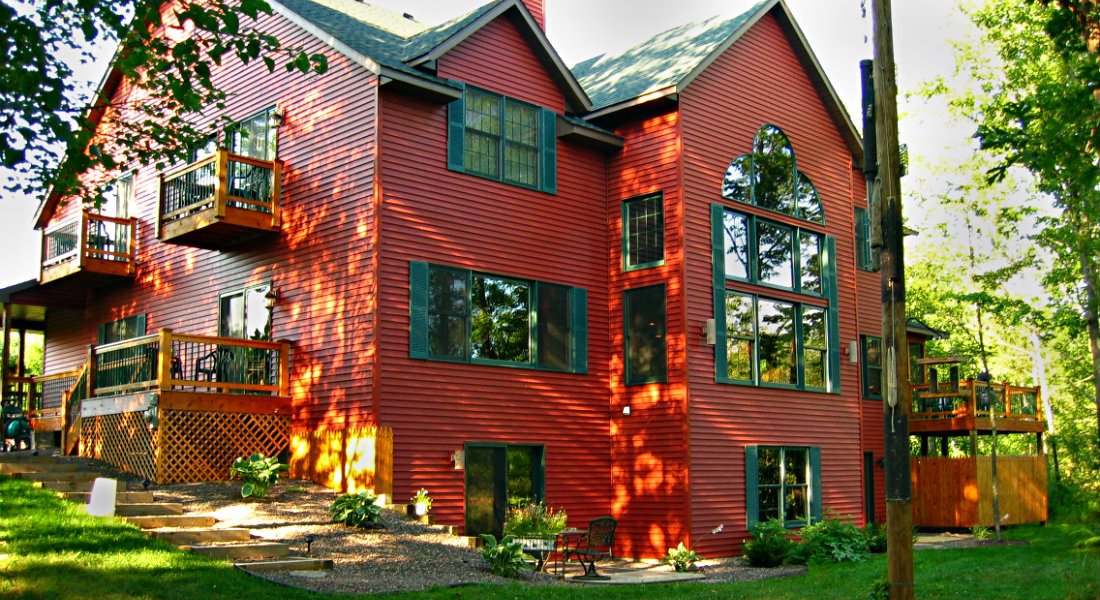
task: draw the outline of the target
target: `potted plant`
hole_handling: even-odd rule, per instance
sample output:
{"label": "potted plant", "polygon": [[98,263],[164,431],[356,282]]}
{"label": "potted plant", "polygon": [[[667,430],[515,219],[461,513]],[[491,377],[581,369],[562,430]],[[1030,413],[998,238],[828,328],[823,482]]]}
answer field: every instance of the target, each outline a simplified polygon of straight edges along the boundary
{"label": "potted plant", "polygon": [[509,509],[504,525],[503,532],[506,536],[511,535],[519,542],[525,551],[553,551],[556,536],[566,527],[567,515],[564,509],[554,511],[541,502],[515,506]]}
{"label": "potted plant", "polygon": [[421,487],[410,499],[408,505],[408,514],[412,516],[423,517],[427,515],[430,511],[432,506],[432,500],[427,489]]}

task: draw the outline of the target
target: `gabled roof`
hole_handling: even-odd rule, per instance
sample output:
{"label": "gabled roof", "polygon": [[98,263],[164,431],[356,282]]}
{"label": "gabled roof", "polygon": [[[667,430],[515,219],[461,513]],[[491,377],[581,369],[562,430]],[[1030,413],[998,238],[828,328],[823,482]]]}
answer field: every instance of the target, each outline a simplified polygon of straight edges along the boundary
{"label": "gabled roof", "polygon": [[[732,18],[716,16],[702,21],[679,26],[659,34],[616,55],[603,54],[581,62],[573,67],[574,74],[585,88],[596,111],[664,90],[686,86],[688,78],[702,65],[706,64],[731,45],[741,31],[762,16],[762,7],[773,2],[769,0],[752,0],[751,8]],[[745,0],[733,4],[745,4]]]}
{"label": "gabled roof", "polygon": [[704,71],[762,18],[773,11],[812,82],[821,95],[829,112],[857,163],[861,163],[863,155],[859,132],[851,120],[783,0],[738,0],[732,3],[743,10],[734,17],[716,17],[670,29],[616,55],[601,55],[581,62],[573,67],[573,72],[592,100],[593,111],[585,117],[596,118],[664,97],[673,97],[682,92]]}
{"label": "gabled roof", "polygon": [[548,69],[552,78],[561,85],[568,104],[576,111],[589,110],[590,103],[582,88],[520,0],[495,0],[459,17],[438,25],[428,25],[386,9],[354,0],[274,0],[270,3],[278,11],[355,61],[386,77],[413,77],[425,82],[448,83],[417,67],[437,59],[499,17],[511,11],[519,18],[521,30]]}

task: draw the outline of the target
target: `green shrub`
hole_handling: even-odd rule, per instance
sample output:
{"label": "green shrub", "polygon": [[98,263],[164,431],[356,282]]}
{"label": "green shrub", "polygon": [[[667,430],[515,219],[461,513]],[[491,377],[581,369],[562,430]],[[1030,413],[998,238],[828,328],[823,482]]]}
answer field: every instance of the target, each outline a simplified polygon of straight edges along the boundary
{"label": "green shrub", "polygon": [[280,463],[277,457],[265,457],[261,454],[256,453],[248,457],[237,457],[232,465],[230,473],[231,477],[238,477],[244,481],[241,490],[242,497],[250,497],[261,498],[265,497],[269,489],[279,481],[279,473],[288,469],[288,465]]}
{"label": "green shrub", "polygon": [[864,560],[868,552],[868,542],[862,531],[850,522],[841,521],[834,515],[829,515],[824,520],[803,528],[800,532],[801,542],[788,558],[789,562],[802,564],[823,562],[827,563],[854,562]]}
{"label": "green shrub", "polygon": [[530,503],[509,508],[503,528],[503,534],[518,537],[536,537],[553,536],[565,529],[567,521],[567,515],[564,509],[556,511],[546,507],[544,503]]}
{"label": "green shrub", "polygon": [[889,581],[885,578],[879,578],[872,584],[872,588],[867,597],[870,600],[889,600],[890,594],[890,586]]}
{"label": "green shrub", "polygon": [[883,553],[887,551],[887,530],[885,526],[872,522],[868,522],[862,530],[863,535],[867,542],[867,548],[870,553]]}
{"label": "green shrub", "polygon": [[672,566],[676,572],[684,572],[696,569],[696,562],[704,559],[693,550],[686,548],[682,540],[676,548],[669,548],[663,562]]}
{"label": "green shrub", "polygon": [[508,577],[515,577],[521,570],[534,568],[528,561],[534,559],[523,551],[521,544],[514,540],[513,536],[506,535],[499,542],[490,534],[481,534],[484,544],[481,554],[493,573],[499,576]]}
{"label": "green shrub", "polygon": [[971,531],[972,537],[977,540],[980,541],[988,540],[992,535],[992,533],[989,528],[979,524],[972,526]]}
{"label": "green shrub", "polygon": [[377,503],[377,496],[367,491],[362,491],[356,494],[345,494],[337,497],[330,508],[330,512],[333,522],[339,522],[349,526],[365,528],[372,528],[380,522],[381,508]]}
{"label": "green shrub", "polygon": [[777,519],[771,519],[765,522],[756,523],[752,529],[752,539],[745,543],[742,550],[744,556],[753,567],[774,567],[783,563],[794,546],[783,523]]}

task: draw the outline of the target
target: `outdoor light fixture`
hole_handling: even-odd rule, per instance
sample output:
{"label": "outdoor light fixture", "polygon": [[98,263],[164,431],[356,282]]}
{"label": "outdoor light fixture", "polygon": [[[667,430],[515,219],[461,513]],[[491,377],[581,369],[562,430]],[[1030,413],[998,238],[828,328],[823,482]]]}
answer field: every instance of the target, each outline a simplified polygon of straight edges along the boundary
{"label": "outdoor light fixture", "polygon": [[858,363],[859,360],[858,355],[858,340],[851,340],[848,344],[847,349],[848,361],[851,363]]}
{"label": "outdoor light fixture", "polygon": [[285,120],[285,111],[281,108],[277,108],[270,114],[270,125],[275,128],[279,128],[284,124]]}
{"label": "outdoor light fixture", "polygon": [[710,318],[705,321],[703,332],[704,344],[712,346],[716,344],[716,322],[714,318]]}
{"label": "outdoor light fixture", "polygon": [[307,535],[304,539],[306,546],[306,554],[311,554],[311,546],[315,539],[313,535]]}
{"label": "outdoor light fixture", "polygon": [[274,308],[277,300],[277,291],[273,285],[269,290],[264,296],[266,306],[269,310]]}
{"label": "outdoor light fixture", "polygon": [[454,470],[465,470],[465,454],[464,450],[454,450],[451,455],[451,460],[454,464]]}
{"label": "outdoor light fixture", "polygon": [[622,412],[623,416],[629,416],[632,414],[632,410],[631,406],[628,405],[623,407]]}

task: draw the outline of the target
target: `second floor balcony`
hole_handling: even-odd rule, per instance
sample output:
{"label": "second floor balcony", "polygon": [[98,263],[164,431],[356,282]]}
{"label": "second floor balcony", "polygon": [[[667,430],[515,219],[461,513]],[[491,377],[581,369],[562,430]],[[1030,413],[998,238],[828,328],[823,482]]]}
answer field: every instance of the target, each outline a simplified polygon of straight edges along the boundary
{"label": "second floor balcony", "polygon": [[45,284],[61,280],[80,286],[95,285],[115,280],[133,277],[135,270],[136,219],[130,218],[119,218],[83,211],[78,219],[65,222],[47,229],[42,238],[43,243],[42,260],[39,282]]}
{"label": "second floor balcony", "polygon": [[[958,378],[958,359],[923,359],[917,362],[926,363],[927,383],[913,386],[913,405],[910,420],[910,432],[916,434],[959,434],[968,432],[987,433],[993,429],[995,418],[997,430],[1003,433],[1042,433],[1045,429],[1040,388],[1011,385],[1007,383]],[[949,375],[945,381],[940,381],[938,372],[946,368]]]}
{"label": "second floor balcony", "polygon": [[281,222],[280,199],[281,165],[279,161],[261,160],[231,153],[225,149],[219,149],[213,154],[181,168],[162,175],[158,214],[158,237],[161,241],[209,249],[222,249],[256,236],[278,232]]}

